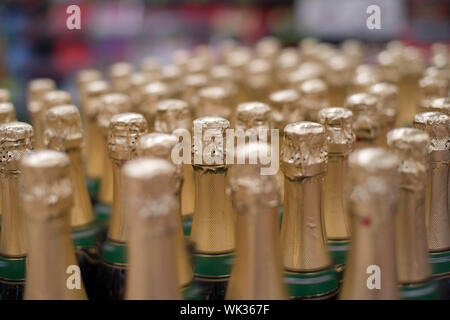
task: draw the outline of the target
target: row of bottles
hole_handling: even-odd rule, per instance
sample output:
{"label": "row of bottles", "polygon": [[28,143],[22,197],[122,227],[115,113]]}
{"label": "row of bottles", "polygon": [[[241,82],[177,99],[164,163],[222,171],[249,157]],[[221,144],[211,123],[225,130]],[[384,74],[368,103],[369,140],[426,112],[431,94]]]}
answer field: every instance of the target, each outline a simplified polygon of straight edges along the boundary
{"label": "row of bottles", "polygon": [[[80,110],[68,92],[57,90],[53,79],[36,79],[30,82],[28,108],[34,126],[15,121],[15,112],[6,90],[0,91],[0,112],[2,220],[0,243],[0,291],[2,299],[226,299],[426,299],[449,298],[450,221],[448,207],[449,122],[448,65],[441,62],[449,54],[436,44],[430,68],[407,65],[420,59],[417,49],[390,43],[378,56],[378,66],[363,64],[363,47],[357,42],[345,42],[340,49],[307,38],[298,49],[282,49],[276,38],[261,39],[254,49],[224,42],[215,58],[208,47],[198,47],[193,54],[177,50],[172,64],[160,67],[155,59],[145,59],[137,73],[129,62],[116,63],[109,70],[109,83],[97,70],[82,70],[78,77]],[[246,131],[248,143],[233,148],[235,155],[249,160],[252,156],[280,151],[278,173],[270,175],[260,175],[268,163],[227,164],[226,159],[235,141],[227,141],[227,130],[233,128]],[[251,134],[264,129],[279,129],[279,134],[264,140],[251,140]],[[187,154],[179,149],[178,137],[185,132],[192,134]],[[79,267],[81,280],[69,284],[69,267]],[[177,164],[173,161],[175,152],[186,159],[199,161]],[[204,156],[204,149],[217,161],[211,163]],[[370,283],[371,272],[381,275]],[[422,95],[411,101],[410,97],[418,92]],[[205,132],[215,132],[213,140]],[[412,128],[397,128],[408,123]]]}

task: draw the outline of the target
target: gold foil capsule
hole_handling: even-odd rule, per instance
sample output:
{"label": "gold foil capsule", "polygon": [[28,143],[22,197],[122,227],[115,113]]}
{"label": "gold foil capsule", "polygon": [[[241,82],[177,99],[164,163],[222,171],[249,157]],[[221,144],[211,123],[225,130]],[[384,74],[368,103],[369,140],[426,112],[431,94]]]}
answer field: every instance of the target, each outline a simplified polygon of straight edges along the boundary
{"label": "gold foil capsule", "polygon": [[358,93],[350,96],[346,99],[345,107],[353,112],[353,121],[352,128],[357,138],[356,148],[363,146],[358,143],[360,141],[369,143],[373,143],[379,135],[380,127],[378,116],[377,106],[378,102],[377,98],[372,95],[365,93]]}
{"label": "gold foil capsule", "polygon": [[199,105],[197,114],[201,116],[217,116],[222,117],[227,119],[232,116],[231,103],[231,96],[229,92],[223,87],[214,86],[212,87],[206,87],[199,91]]}
{"label": "gold foil capsule", "polygon": [[293,89],[286,89],[284,90],[280,90],[272,93],[269,98],[271,107],[273,108],[272,116],[273,118],[272,120],[275,126],[280,130],[282,130],[286,124],[295,120],[304,120],[304,114],[299,105],[299,94]]}
{"label": "gold foil capsule", "polygon": [[128,93],[131,86],[131,76],[134,70],[134,66],[127,62],[119,62],[112,64],[109,68],[108,72],[111,82],[111,87],[114,92]]}
{"label": "gold foil capsule", "polygon": [[161,101],[170,97],[169,87],[163,82],[152,82],[148,84],[143,88],[142,97],[142,102],[139,108],[139,112],[144,115],[147,121],[149,127],[149,131],[153,130],[155,114],[156,114],[156,105]]}
{"label": "gold foil capsule", "polygon": [[0,102],[0,124],[16,121],[16,112],[14,107],[12,103],[8,102]]}
{"label": "gold foil capsule", "polygon": [[182,100],[174,99],[168,99],[162,101],[157,104],[155,122],[154,126],[156,131],[160,132],[169,133],[173,133],[173,131],[179,128],[190,130],[192,123],[192,119],[191,110],[187,102]]}
{"label": "gold foil capsule", "polygon": [[299,85],[298,89],[299,95],[298,105],[300,109],[304,114],[304,119],[310,121],[318,121],[318,112],[322,109],[328,107],[328,88],[326,84],[323,80],[317,79],[312,79],[306,81]]}
{"label": "gold foil capsule", "polygon": [[146,57],[141,61],[140,65],[140,69],[146,76],[149,82],[154,81],[159,81],[161,77],[161,68],[159,60],[155,57],[149,56],[150,57]]}
{"label": "gold foil capsule", "polygon": [[0,103],[7,102],[11,101],[10,100],[10,93],[8,89],[0,88]]}

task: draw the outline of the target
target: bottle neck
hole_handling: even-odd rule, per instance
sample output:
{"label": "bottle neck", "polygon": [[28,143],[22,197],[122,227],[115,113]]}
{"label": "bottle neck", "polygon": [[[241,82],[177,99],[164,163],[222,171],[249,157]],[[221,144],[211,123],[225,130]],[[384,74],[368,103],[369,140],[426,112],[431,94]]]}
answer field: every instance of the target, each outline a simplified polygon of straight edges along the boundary
{"label": "bottle neck", "polygon": [[140,219],[138,223],[133,223],[129,238],[129,266],[127,280],[126,295],[127,299],[142,299],[146,300],[175,299],[181,299],[181,294],[178,279],[176,257],[176,233],[173,231],[163,234],[152,234],[151,230],[154,228],[151,221],[145,221]]}
{"label": "bottle neck", "polygon": [[86,126],[86,136],[90,138],[87,141],[87,149],[86,170],[86,174],[88,178],[95,179],[100,179],[102,175],[103,169],[103,158],[105,150],[102,146],[103,140],[99,127],[97,126],[95,118],[89,117]]}
{"label": "bottle neck", "polygon": [[328,171],[325,179],[324,192],[324,215],[326,231],[328,239],[334,241],[350,240],[350,223],[346,209],[344,193],[345,187],[345,180],[347,168],[347,157],[342,154],[329,154],[328,161]]}
{"label": "bottle neck", "polygon": [[94,221],[94,217],[88,192],[86,187],[84,171],[82,159],[82,151],[80,147],[65,151],[69,157],[71,162],[70,167],[74,198],[74,204],[71,211],[71,226],[74,228],[88,225]]}
{"label": "bottle neck", "polygon": [[113,205],[113,170],[111,158],[110,158],[108,153],[106,141],[106,136],[101,141],[101,145],[99,145],[104,151],[102,157],[103,169],[101,179],[100,187],[98,197],[100,203],[109,205]]}
{"label": "bottle neck", "polygon": [[21,257],[25,256],[27,252],[25,232],[25,222],[19,209],[19,184],[20,174],[16,171],[7,171],[1,173],[2,212],[2,228],[0,236],[0,253],[6,256],[15,257]]}
{"label": "bottle neck", "polygon": [[279,235],[279,212],[278,207],[274,208],[263,207],[256,205],[249,209],[253,212],[243,213],[238,213],[236,228],[236,255],[229,285],[227,291],[227,299],[253,299],[257,300],[272,299],[286,299],[288,296],[283,280],[283,267],[281,261],[281,253]]}
{"label": "bottle neck", "polygon": [[430,155],[431,161],[429,177],[430,199],[430,206],[427,219],[428,233],[428,245],[430,251],[437,251],[450,250],[450,217],[448,213],[448,193],[447,189],[448,185],[449,165],[449,151],[435,151]]}
{"label": "bottle neck", "polygon": [[[398,211],[396,219],[396,244],[397,248],[396,252],[397,256],[398,275],[400,283],[407,284],[420,282],[428,280],[431,275],[431,270],[428,261],[428,253],[426,232],[425,219],[425,192],[423,188],[414,188],[414,186],[408,186],[402,185],[400,191],[400,199]],[[400,175],[402,182],[409,178],[404,174]]]}
{"label": "bottle neck", "polygon": [[121,202],[121,173],[120,171],[121,167],[124,163],[118,160],[112,160],[113,182],[113,199],[112,214],[108,234],[108,238],[114,241],[123,243],[127,241],[127,234],[128,236],[125,220],[125,214],[124,214]]}
{"label": "bottle neck", "polygon": [[202,167],[194,166],[195,196],[195,205],[192,229],[191,230],[191,238],[196,245],[196,250],[200,253],[227,253],[232,251],[235,245],[234,224],[233,214],[230,206],[226,203],[225,190],[227,169],[223,168],[210,170]]}
{"label": "bottle neck", "polygon": [[[397,272],[395,256],[395,227],[394,214],[390,208],[383,204],[381,198],[369,203],[359,204],[358,208],[351,209],[352,240],[352,244],[348,256],[340,299],[394,299],[398,298],[397,278]],[[368,284],[376,284],[377,276],[379,280],[380,289],[373,288],[369,289]],[[376,221],[366,217],[385,217]],[[372,268],[376,268],[379,267],[377,274]]]}
{"label": "bottle neck", "polygon": [[78,267],[73,244],[71,237],[70,216],[69,210],[58,216],[45,220],[39,220],[29,219],[27,225],[29,241],[28,240],[27,273],[27,281],[25,291],[25,299],[39,300],[56,299],[87,299],[82,279]]}
{"label": "bottle neck", "polygon": [[322,191],[324,175],[320,174],[312,177],[306,177],[296,180],[292,180],[285,176],[284,213],[281,230],[281,239],[283,251],[283,259],[285,269],[293,271],[315,271],[326,269],[332,264],[327,250],[326,237],[323,221]]}

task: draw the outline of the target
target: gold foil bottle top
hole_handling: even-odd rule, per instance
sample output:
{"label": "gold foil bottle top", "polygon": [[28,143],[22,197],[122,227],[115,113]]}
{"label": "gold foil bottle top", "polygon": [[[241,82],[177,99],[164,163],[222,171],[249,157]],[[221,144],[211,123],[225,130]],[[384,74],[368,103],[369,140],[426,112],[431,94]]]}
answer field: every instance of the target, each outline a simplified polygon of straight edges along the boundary
{"label": "gold foil bottle top", "polygon": [[281,168],[286,176],[291,179],[296,179],[315,175],[326,172],[328,156],[327,147],[327,139],[325,127],[323,125],[313,122],[307,121],[288,124],[284,129],[284,142],[281,149]]}
{"label": "gold foil bottle top", "polygon": [[319,79],[312,79],[306,81],[299,85],[298,89],[300,97],[299,102],[300,107],[306,112],[309,119],[313,121],[318,121],[318,112],[322,109],[328,106],[328,101],[327,96],[328,88],[325,82]]}
{"label": "gold foil bottle top", "polygon": [[257,129],[259,128],[270,129],[270,123],[271,111],[269,106],[263,103],[259,102],[245,102],[247,103],[242,103],[237,106],[236,117],[236,129],[241,129],[245,131],[249,129]]}
{"label": "gold foil bottle top", "polygon": [[101,80],[97,80],[99,81],[94,81],[88,84],[86,88],[86,100],[85,111],[87,116],[91,119],[96,117],[101,107],[101,97],[105,94],[109,92],[110,88],[108,82]]}
{"label": "gold foil bottle top", "polygon": [[26,123],[20,122],[8,122],[0,125],[0,145],[1,143],[0,152],[0,168],[1,172],[18,170],[18,163],[26,152],[27,153],[32,149],[34,134],[32,126]]}
{"label": "gold foil bottle top", "polygon": [[30,81],[28,85],[28,101],[42,100],[44,94],[55,89],[56,88],[56,84],[54,80],[47,78],[38,78]]}
{"label": "gold foil bottle top", "polygon": [[431,64],[439,69],[446,69],[448,68],[450,63],[449,60],[449,55],[446,53],[439,53],[441,52],[434,54],[431,58]]}
{"label": "gold foil bottle top", "polygon": [[2,88],[0,88],[0,103],[5,102],[9,102],[10,100],[10,94],[9,90]]}
{"label": "gold foil bottle top", "polygon": [[398,171],[405,176],[404,177],[401,182],[403,187],[409,188],[415,190],[420,190],[424,188],[424,182],[427,165],[426,163],[429,145],[429,135],[425,132],[421,130],[412,128],[397,128],[388,132],[387,137],[387,144],[397,154],[399,161]]}
{"label": "gold foil bottle top", "polygon": [[281,44],[280,40],[274,37],[272,37],[268,36],[261,39],[256,43],[255,48],[255,52],[258,57],[271,60],[272,59],[276,58],[281,48]]}
{"label": "gold foil bottle top", "polygon": [[228,118],[231,113],[230,106],[231,108],[231,97],[230,92],[223,87],[219,86],[213,86],[204,88],[199,91],[199,105],[198,114],[202,116],[219,116],[224,118]]}
{"label": "gold foil bottle top", "polygon": [[317,46],[319,43],[318,39],[308,37],[310,38],[305,38],[301,40],[299,44],[299,48],[301,55],[302,59],[309,60],[315,59],[314,58],[317,51]]}
{"label": "gold foil bottle top", "polygon": [[[138,140],[136,152],[137,152],[138,157],[149,157],[160,158],[168,161],[172,163],[172,149],[177,145],[178,141],[177,136],[167,133],[154,132],[142,135]],[[180,190],[183,179],[182,166],[174,164],[179,181],[177,185],[177,190]]]}
{"label": "gold foil bottle top", "polygon": [[157,82],[152,82],[144,86],[142,93],[142,102],[140,106],[140,110],[145,116],[150,118],[154,117],[156,110],[156,104],[160,101],[169,98],[170,94],[169,88],[166,84],[162,82],[156,81]]}
{"label": "gold foil bottle top", "polygon": [[358,138],[363,139],[374,140],[378,136],[380,124],[379,123],[377,108],[377,98],[372,95],[365,93],[358,93],[352,95],[348,97],[345,103],[345,107],[350,110],[353,114],[353,122],[352,126],[353,130]]}
{"label": "gold foil bottle top", "polygon": [[445,43],[440,42],[436,42],[431,45],[431,51],[433,55],[440,53],[449,54],[448,47]]}
{"label": "gold foil bottle top", "polygon": [[307,80],[315,79],[319,79],[324,76],[324,72],[323,68],[319,63],[315,62],[304,62],[294,71],[289,75],[289,83],[291,88],[297,89],[300,84]]}
{"label": "gold foil bottle top", "polygon": [[377,108],[380,119],[381,124],[384,125],[393,124],[397,118],[398,100],[398,90],[396,85],[384,82],[372,85],[369,89],[369,93],[376,97],[378,101]]}
{"label": "gold foil bottle top", "polygon": [[[276,110],[282,113],[284,117],[287,117],[295,111],[299,109],[299,104],[298,106],[299,99],[299,95],[296,90],[292,89],[284,89],[286,90],[281,90],[271,93],[269,97],[270,102],[272,107]],[[283,119],[287,121],[289,119]]]}
{"label": "gold foil bottle top", "polygon": [[386,50],[379,53],[377,57],[377,61],[379,65],[380,75],[382,80],[388,82],[395,83],[399,81],[401,77],[401,70],[403,66],[401,59],[401,56],[394,52],[386,51]]}
{"label": "gold foil bottle top", "polygon": [[193,164],[196,165],[210,167],[224,167],[225,165],[226,152],[225,148],[226,144],[225,138],[226,130],[230,128],[230,122],[224,118],[218,117],[203,117],[193,120],[193,139],[192,150]]}
{"label": "gold foil bottle top", "polygon": [[231,166],[229,170],[229,184],[227,191],[231,196],[238,212],[241,214],[256,214],[268,211],[264,210],[258,210],[258,208],[265,207],[274,208],[280,206],[280,184],[279,175],[275,174],[269,175],[262,174],[261,169],[267,165],[261,164],[260,155],[264,157],[270,157],[270,145],[260,142],[252,142],[238,146],[236,151],[238,155],[245,159],[245,164],[239,164]]}
{"label": "gold foil bottle top", "polygon": [[159,60],[155,57],[153,57],[149,56],[151,57],[146,57],[141,61],[140,66],[141,71],[148,77],[149,81],[155,81],[160,79],[161,73],[161,66]]}
{"label": "gold foil bottle top", "polygon": [[352,130],[352,126],[353,114],[349,109],[335,107],[333,108],[326,108],[321,110],[318,115],[321,124],[324,125],[327,133],[328,149],[329,154],[333,153],[347,155],[352,151],[355,140],[355,136]]}
{"label": "gold foil bottle top", "polygon": [[76,78],[77,84],[79,89],[83,88],[86,84],[94,81],[101,80],[102,78],[102,74],[99,70],[91,69],[83,69],[85,70],[81,70],[77,73]]}
{"label": "gold foil bottle top", "polygon": [[427,76],[419,80],[419,86],[421,90],[422,95],[422,99],[430,98],[435,97],[442,97],[446,95],[446,84],[445,80],[435,77],[431,76]]}
{"label": "gold foil bottle top", "polygon": [[[349,168],[349,184],[350,190],[349,194],[350,206],[350,212],[363,218],[370,218],[369,223],[373,223],[378,226],[385,220],[392,217],[382,217],[380,213],[385,213],[390,214],[395,213],[395,210],[364,210],[364,208],[380,205],[390,208],[395,207],[398,200],[398,178],[397,174],[398,160],[397,156],[392,152],[383,148],[365,148],[356,151],[350,154],[348,162]],[[373,214],[375,216],[367,216]]]}
{"label": "gold foil bottle top", "polygon": [[362,43],[360,41],[352,39],[348,39],[350,40],[345,40],[341,45],[340,47],[343,53],[348,57],[350,62],[355,66],[358,65],[363,62],[364,56],[364,47]]}
{"label": "gold foil bottle top", "polygon": [[252,58],[252,54],[250,49],[245,47],[236,47],[225,56],[225,64],[229,66],[233,71],[233,76],[236,82],[240,82],[244,80],[245,74],[245,67],[249,62]]}
{"label": "gold foil bottle top", "polygon": [[171,55],[171,62],[175,65],[179,67],[182,71],[184,71],[188,62],[191,57],[191,55],[189,51],[184,49],[178,49],[174,51],[173,51]]}
{"label": "gold foil bottle top", "polygon": [[347,85],[350,83],[353,71],[351,61],[350,63],[349,58],[342,54],[336,54],[331,57],[325,62],[328,68],[326,70],[325,77],[327,81],[330,85],[338,87]]}
{"label": "gold foil bottle top", "polygon": [[189,74],[203,74],[207,73],[210,65],[209,60],[210,59],[206,59],[203,57],[191,57],[185,66],[186,73]]}
{"label": "gold foil bottle top", "polygon": [[286,48],[281,51],[281,52],[276,61],[276,68],[280,70],[293,70],[299,65],[300,61],[300,57],[297,50],[293,48]]}
{"label": "gold foil bottle top", "polygon": [[141,135],[145,134],[147,127],[147,123],[145,119],[141,114],[133,113],[122,113],[112,116],[110,123],[110,132],[108,138],[108,147],[110,155],[113,160],[119,160],[119,161],[132,159],[135,155],[137,141]]}
{"label": "gold foil bottle top", "polygon": [[[448,97],[444,97],[446,98],[437,98],[432,100],[429,106],[430,111],[440,112],[450,116],[450,98]],[[427,108],[427,106],[424,107]]]}
{"label": "gold foil bottle top", "polygon": [[180,80],[181,82],[182,73],[179,67],[173,64],[169,64],[169,65],[164,66],[161,71],[161,81],[167,85],[168,93],[169,91],[169,96],[173,97],[179,94],[179,93],[181,89],[181,85]]}
{"label": "gold foil bottle top", "polygon": [[174,166],[166,160],[154,158],[142,158],[132,160],[126,163],[122,170],[122,178],[123,190],[127,190],[122,195],[122,201],[127,211],[129,221],[135,222],[149,220],[153,222],[151,230],[147,231],[154,235],[164,235],[168,233],[172,233],[176,231],[176,213],[179,205],[177,195],[177,180],[178,180]]}
{"label": "gold foil bottle top", "polygon": [[273,70],[269,61],[265,59],[257,58],[259,59],[254,59],[250,61],[250,62],[247,66],[247,73],[254,76],[259,75],[264,75],[269,73]]}
{"label": "gold foil bottle top", "polygon": [[408,46],[403,51],[403,57],[404,63],[402,72],[407,76],[417,76],[423,73],[425,65],[424,58],[420,50],[416,47]]}
{"label": "gold foil bottle top", "polygon": [[134,71],[133,65],[127,62],[118,62],[111,65],[108,71],[109,76],[111,80],[111,86],[113,91],[120,92],[125,92],[129,89],[131,84],[130,80],[131,76]]}
{"label": "gold foil bottle top", "polygon": [[445,114],[438,112],[424,112],[422,113],[417,113],[414,117],[413,127],[427,132],[430,137],[430,145],[429,152],[438,151],[449,151],[450,147],[450,138],[449,140],[450,132],[450,117]]}
{"label": "gold foil bottle top", "polygon": [[22,181],[23,185],[21,193],[24,211],[30,220],[50,220],[69,213],[73,203],[73,190],[70,173],[70,161],[67,155],[61,152],[50,150],[39,150],[26,154],[23,158],[20,164],[22,172]]}
{"label": "gold foil bottle top", "polygon": [[97,123],[100,128],[105,136],[108,134],[111,119],[114,115],[123,113],[130,112],[132,107],[130,99],[128,95],[121,93],[107,93],[101,97],[100,107],[97,116]]}
{"label": "gold foil bottle top", "polygon": [[146,84],[150,82],[150,78],[149,77],[146,73],[139,71],[133,73],[130,78],[130,96],[132,99],[134,104],[135,103],[139,103],[141,98],[142,93],[142,89]]}
{"label": "gold foil bottle top", "polygon": [[8,102],[0,102],[0,124],[10,122],[16,121],[16,114],[15,109],[12,103]]}
{"label": "gold foil bottle top", "polygon": [[370,86],[379,82],[380,80],[380,76],[378,70],[374,67],[370,65],[359,65],[356,69],[353,79],[351,81],[352,86],[351,91],[354,93],[362,92],[366,92]]}
{"label": "gold foil bottle top", "polygon": [[83,141],[83,135],[81,123],[81,117],[78,108],[72,105],[61,105],[49,109],[46,114],[46,128],[44,132],[44,140],[47,148],[64,152],[74,148],[80,148]]}
{"label": "gold foil bottle top", "polygon": [[188,74],[184,79],[183,83],[185,90],[188,90],[197,91],[206,86],[207,86],[208,82],[208,77],[204,74]]}
{"label": "gold foil bottle top", "polygon": [[155,122],[154,126],[156,131],[167,133],[173,133],[173,131],[180,128],[185,129],[189,131],[192,125],[192,116],[190,107],[187,102],[177,99],[169,99],[161,101],[157,104],[156,109],[156,113]]}
{"label": "gold foil bottle top", "polygon": [[70,93],[66,91],[60,90],[54,90],[46,93],[43,97],[43,107],[42,111],[44,117],[46,111],[55,106],[63,105],[72,104],[72,98]]}

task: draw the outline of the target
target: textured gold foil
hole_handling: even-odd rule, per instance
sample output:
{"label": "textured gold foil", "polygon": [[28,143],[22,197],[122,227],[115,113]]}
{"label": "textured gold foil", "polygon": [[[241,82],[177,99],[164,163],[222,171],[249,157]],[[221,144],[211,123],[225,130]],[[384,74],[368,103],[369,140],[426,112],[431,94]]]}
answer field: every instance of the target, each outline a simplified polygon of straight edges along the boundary
{"label": "textured gold foil", "polygon": [[431,271],[428,261],[428,254],[427,239],[425,221],[425,199],[426,157],[428,152],[429,138],[428,134],[420,130],[411,128],[398,128],[389,132],[387,138],[388,144],[397,155],[400,161],[398,168],[400,179],[400,202],[398,210],[396,225],[396,244],[398,275],[399,281],[403,284],[418,283],[428,280],[431,276]]}
{"label": "textured gold foil", "polygon": [[419,80],[420,100],[418,106],[418,112],[423,112],[432,111],[428,109],[434,99],[444,97],[446,96],[446,84],[445,80],[441,79],[431,76],[427,76]]}
{"label": "textured gold foil", "polygon": [[347,159],[350,152],[352,151],[355,140],[355,136],[352,131],[351,125],[353,117],[350,110],[343,108],[328,108],[320,110],[319,114],[320,122],[324,125],[327,133],[328,147],[328,171],[325,179],[324,196],[324,213],[325,225],[328,239],[333,240],[348,240],[350,237],[350,223],[345,201],[344,192],[346,183],[347,169]]}
{"label": "textured gold foil", "polygon": [[168,99],[162,101],[157,104],[156,109],[156,114],[154,126],[155,127],[155,131],[167,133],[171,133],[175,130],[181,128],[188,130],[190,130],[192,123],[192,117],[191,110],[187,102],[182,100],[174,99]]}
{"label": "textured gold foil", "polygon": [[115,92],[128,93],[131,87],[131,78],[134,68],[130,63],[126,62],[119,62],[112,64],[109,68],[108,72],[111,82],[111,89]]}
{"label": "textured gold foil", "polygon": [[192,75],[188,75],[184,78],[183,82],[183,86],[182,99],[188,103],[191,109],[191,113],[196,116],[197,107],[199,103],[199,91],[207,86],[209,82],[208,76],[204,74],[194,74]]}
{"label": "textured gold foil", "polygon": [[19,181],[21,172],[19,165],[21,158],[32,149],[34,135],[32,126],[28,124],[20,122],[11,122],[0,125],[0,170],[2,197],[2,231],[0,235],[0,253],[6,256],[17,257],[23,257],[27,252],[26,243],[25,222],[19,209],[19,205],[20,185]]}
{"label": "textured gold foil", "polygon": [[302,83],[308,80],[316,79],[320,79],[324,77],[324,69],[320,64],[316,62],[308,61],[309,62],[304,62],[300,64],[298,68],[289,75],[289,87],[296,90]]}
{"label": "textured gold foil", "polygon": [[145,58],[141,61],[140,66],[141,71],[145,73],[149,81],[156,81],[160,80],[161,76],[161,66],[159,60],[155,57],[150,56]]}
{"label": "textured gold foil", "polygon": [[147,121],[149,127],[149,131],[153,131],[154,120],[156,112],[156,105],[161,101],[169,98],[170,94],[168,86],[162,82],[153,82],[148,84],[143,88],[142,96],[142,102],[139,108],[139,112],[143,114]]}
{"label": "textured gold foil", "polygon": [[358,93],[365,92],[373,85],[380,82],[380,76],[378,70],[373,66],[364,64],[358,66],[355,71],[349,90],[349,94],[353,94]]}
{"label": "textured gold foil", "polygon": [[173,64],[168,64],[170,65],[165,65],[161,70],[161,81],[167,85],[168,93],[168,98],[179,98],[181,94],[181,81],[182,73],[179,67]]}
{"label": "textured gold foil", "polygon": [[11,101],[10,100],[10,94],[9,90],[4,88],[0,88],[0,103],[7,102]]}
{"label": "textured gold foil", "polygon": [[80,280],[80,288],[71,289],[68,285],[68,271],[70,266],[77,266],[77,262],[70,229],[70,210],[73,203],[70,169],[70,160],[64,153],[51,150],[43,150],[29,153],[22,159],[21,166],[23,173],[23,189],[21,193],[23,208],[27,218],[28,240],[27,271],[27,280],[25,289],[24,298],[30,300],[58,300],[87,299],[83,283]]}
{"label": "textured gold foil", "polygon": [[296,70],[300,63],[300,57],[298,51],[294,48],[284,48],[280,53],[275,62],[275,69],[277,77],[278,88],[284,88],[288,86],[289,75]]}
{"label": "textured gold foil", "polygon": [[110,128],[108,138],[108,144],[109,154],[113,162],[113,176],[114,182],[113,189],[113,204],[112,215],[108,234],[108,238],[118,242],[123,242],[127,241],[128,232],[126,227],[124,207],[122,207],[120,197],[123,191],[120,173],[120,169],[126,161],[136,157],[137,142],[140,136],[146,133],[147,127],[147,123],[145,119],[141,114],[131,113],[122,113],[112,116],[110,123]]}
{"label": "textured gold foil", "polygon": [[8,102],[0,102],[0,124],[16,121],[16,112],[14,107],[12,103]]}
{"label": "textured gold foil", "polygon": [[272,120],[275,124],[279,123],[279,129],[282,130],[287,123],[296,122],[293,120],[299,121],[304,119],[304,114],[303,110],[299,107],[299,94],[293,89],[287,89],[281,90],[271,93],[269,97],[270,104],[273,109],[272,116]]}
{"label": "textured gold foil", "polygon": [[353,119],[352,128],[357,138],[356,148],[360,148],[364,146],[364,142],[371,145],[379,135],[380,129],[380,123],[377,108],[378,101],[375,96],[365,93],[358,93],[350,96],[346,99],[345,107],[353,112]]}
{"label": "textured gold foil", "polygon": [[284,132],[284,141],[281,151],[281,169],[285,175],[284,184],[284,214],[281,229],[281,241],[283,253],[283,261],[285,270],[296,271],[315,271],[325,269],[331,265],[331,259],[327,251],[325,227],[323,220],[322,192],[324,176],[327,169],[327,140],[325,128],[320,124],[312,122],[299,122],[286,125]]}
{"label": "textured gold foil", "polygon": [[221,87],[213,86],[215,87],[206,87],[199,91],[199,104],[197,114],[202,117],[209,116],[217,116],[228,119],[232,116],[231,103],[231,95],[225,88]]}
{"label": "textured gold foil", "polygon": [[126,285],[126,299],[181,299],[177,270],[177,253],[176,249],[177,243],[177,213],[179,209],[179,203],[177,199],[178,179],[175,168],[172,164],[165,160],[153,158],[143,158],[130,161],[124,166],[122,174],[123,192],[122,197],[123,207],[127,212],[127,225],[130,231],[129,236],[129,266]]}
{"label": "textured gold foil", "polygon": [[430,169],[428,176],[427,186],[428,190],[426,209],[428,242],[429,250],[434,251],[448,250],[450,247],[450,220],[448,208],[448,188],[450,153],[449,136],[450,138],[450,119],[447,115],[437,112],[424,112],[415,115],[413,126],[428,133],[430,138],[428,161]]}
{"label": "textured gold foil", "polygon": [[333,55],[330,59],[326,61],[326,70],[325,77],[328,87],[328,98],[330,106],[343,106],[346,98],[348,89],[353,75],[352,65],[348,58],[343,54],[337,54]]}
{"label": "textured gold foil", "polygon": [[[347,260],[340,299],[348,300],[361,299],[373,300],[398,299],[397,274],[395,244],[395,217],[397,210],[399,196],[398,179],[397,173],[398,159],[393,153],[381,148],[366,148],[353,152],[349,157],[349,174],[348,205],[352,226],[351,245]],[[368,279],[371,275],[378,278],[380,285],[379,289],[370,289],[369,285],[374,283]],[[374,270],[368,269],[371,265],[379,267],[378,274],[374,274]]]}
{"label": "textured gold foil", "polygon": [[72,105],[54,107],[47,111],[47,115],[46,119],[47,127],[44,133],[44,139],[46,148],[64,152],[68,155],[70,162],[70,171],[72,182],[74,203],[70,211],[71,227],[77,227],[84,226],[93,222],[94,218],[92,207],[86,186],[82,158],[82,150],[83,134],[81,126],[81,117],[77,108]]}

